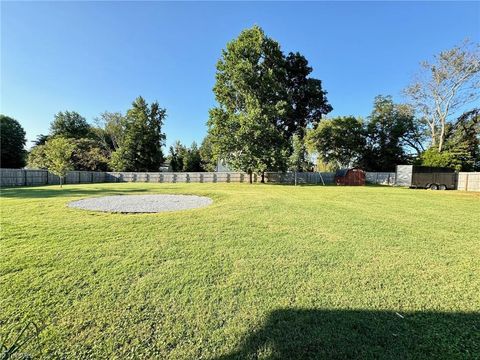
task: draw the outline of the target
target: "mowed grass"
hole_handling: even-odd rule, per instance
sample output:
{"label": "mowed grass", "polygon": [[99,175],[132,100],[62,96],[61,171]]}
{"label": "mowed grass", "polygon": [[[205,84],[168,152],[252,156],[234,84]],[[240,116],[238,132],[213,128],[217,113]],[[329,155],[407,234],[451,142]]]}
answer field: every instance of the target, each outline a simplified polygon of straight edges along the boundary
{"label": "mowed grass", "polygon": [[[235,184],[130,184],[101,184],[2,189],[1,209],[0,276],[0,336],[13,327],[14,332],[28,319],[45,326],[37,340],[21,350],[41,358],[90,359],[316,359],[398,359],[413,358],[480,359],[480,193],[440,192],[383,187],[288,186]],[[197,194],[211,197],[215,204],[202,209],[156,214],[109,214],[67,208],[68,201],[86,197],[137,193]]]}

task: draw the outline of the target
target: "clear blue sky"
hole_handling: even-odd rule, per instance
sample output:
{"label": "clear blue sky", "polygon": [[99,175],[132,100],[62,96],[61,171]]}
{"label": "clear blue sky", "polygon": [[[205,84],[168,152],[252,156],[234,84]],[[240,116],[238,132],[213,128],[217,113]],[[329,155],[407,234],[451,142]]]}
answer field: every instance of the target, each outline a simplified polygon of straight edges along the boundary
{"label": "clear blue sky", "polygon": [[293,3],[277,2],[255,3],[232,3],[100,2],[49,2],[43,3],[1,2],[1,112],[19,120],[26,130],[28,139],[33,140],[39,133],[46,133],[55,112],[74,109],[91,121],[103,111],[126,111],[134,98],[140,94],[149,101],[157,100],[169,112],[165,127],[168,145],[177,139],[187,144],[195,140],[199,143],[205,134],[209,108],[215,104],[212,88],[214,83],[215,65],[226,43],[237,36],[241,30],[259,24],[268,35],[277,40],[285,52],[298,51],[305,55],[314,69],[313,75],[323,81],[330,102],[334,108],[332,115],[368,115],[375,94],[392,94],[397,101],[402,101],[401,92],[417,70],[419,62],[468,38],[480,41],[480,6],[478,2],[382,2]]}

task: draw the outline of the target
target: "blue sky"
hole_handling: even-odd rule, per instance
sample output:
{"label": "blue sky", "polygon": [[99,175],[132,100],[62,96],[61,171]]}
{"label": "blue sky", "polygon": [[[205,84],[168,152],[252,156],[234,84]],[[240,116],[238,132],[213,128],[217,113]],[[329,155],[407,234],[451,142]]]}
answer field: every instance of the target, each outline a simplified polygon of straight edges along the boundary
{"label": "blue sky", "polygon": [[313,76],[322,80],[334,110],[330,115],[369,115],[374,96],[391,94],[396,101],[402,101],[401,91],[409,82],[417,70],[419,62],[457,44],[467,37],[480,42],[480,2],[315,2],[220,3],[216,2],[47,2],[41,3],[1,2],[1,113],[14,117],[25,127],[29,141],[41,133],[46,133],[55,112],[74,109],[91,121],[103,111],[126,111],[134,98],[140,94],[149,101],[158,100],[168,113],[165,129],[168,145],[178,139],[187,144],[201,141],[205,134],[208,111],[215,103],[212,88],[214,84],[215,65],[226,43],[237,36],[241,30],[258,23],[270,36],[279,42],[285,52],[298,51],[305,55],[314,69]]}

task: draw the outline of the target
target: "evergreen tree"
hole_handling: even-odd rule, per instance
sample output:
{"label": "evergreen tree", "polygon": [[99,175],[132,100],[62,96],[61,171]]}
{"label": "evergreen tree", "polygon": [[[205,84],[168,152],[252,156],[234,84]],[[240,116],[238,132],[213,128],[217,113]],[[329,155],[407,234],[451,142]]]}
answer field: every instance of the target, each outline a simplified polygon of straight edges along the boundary
{"label": "evergreen tree", "polygon": [[217,165],[218,159],[214,152],[212,141],[211,134],[207,134],[207,135],[203,140],[199,150],[201,161],[201,166],[203,171],[211,172],[215,171]]}
{"label": "evergreen tree", "polygon": [[162,149],[165,140],[165,136],[162,132],[162,128],[166,115],[166,110],[161,108],[156,101],[149,106],[142,97],[138,97],[132,104],[132,108],[128,110],[125,120],[125,133],[122,142],[119,147],[112,155],[110,164],[116,171],[158,171],[164,160]]}

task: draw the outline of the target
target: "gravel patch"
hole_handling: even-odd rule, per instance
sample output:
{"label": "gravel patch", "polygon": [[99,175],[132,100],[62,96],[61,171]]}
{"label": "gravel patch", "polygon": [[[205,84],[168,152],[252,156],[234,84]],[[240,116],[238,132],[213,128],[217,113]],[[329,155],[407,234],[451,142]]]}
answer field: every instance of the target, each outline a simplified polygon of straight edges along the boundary
{"label": "gravel patch", "polygon": [[190,195],[162,195],[120,195],[88,198],[70,202],[68,207],[96,211],[124,213],[155,213],[190,209],[204,207],[213,203],[212,198]]}

